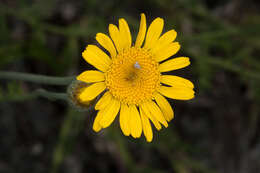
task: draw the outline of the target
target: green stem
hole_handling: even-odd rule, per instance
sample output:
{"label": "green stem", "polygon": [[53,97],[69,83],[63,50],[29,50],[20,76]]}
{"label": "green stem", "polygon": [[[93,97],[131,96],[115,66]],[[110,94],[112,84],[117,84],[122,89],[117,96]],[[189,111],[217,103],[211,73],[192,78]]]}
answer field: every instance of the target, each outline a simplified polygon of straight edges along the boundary
{"label": "green stem", "polygon": [[61,100],[68,101],[68,98],[66,93],[60,93],[47,91],[43,89],[38,89],[29,94],[19,95],[11,96],[7,96],[3,98],[0,98],[0,102],[13,101],[22,101],[27,100],[34,99],[38,97],[43,97],[52,100]]}
{"label": "green stem", "polygon": [[0,79],[8,79],[19,80],[31,82],[42,84],[57,85],[67,85],[71,83],[75,78],[74,76],[72,77],[56,77],[41,75],[31,74],[27,73],[13,72],[0,71]]}
{"label": "green stem", "polygon": [[56,99],[68,101],[68,98],[67,93],[64,93],[50,92],[43,89],[39,89],[34,92],[35,93],[35,97],[44,97],[51,100],[58,100]]}

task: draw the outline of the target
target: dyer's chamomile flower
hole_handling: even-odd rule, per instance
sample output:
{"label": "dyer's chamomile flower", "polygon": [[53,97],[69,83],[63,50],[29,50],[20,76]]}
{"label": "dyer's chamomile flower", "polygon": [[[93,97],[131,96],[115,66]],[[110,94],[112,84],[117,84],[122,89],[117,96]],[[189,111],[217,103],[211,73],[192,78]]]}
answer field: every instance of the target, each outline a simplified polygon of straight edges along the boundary
{"label": "dyer's chamomile flower", "polygon": [[109,126],[113,122],[117,115],[119,115],[120,126],[124,135],[136,138],[141,137],[142,131],[148,142],[152,141],[153,135],[151,124],[152,123],[158,131],[163,127],[168,127],[168,122],[173,119],[174,114],[171,106],[165,97],[181,100],[188,100],[194,97],[193,85],[189,80],[176,76],[162,74],[166,72],[186,67],[190,64],[189,58],[185,57],[179,57],[164,61],[175,54],[180,48],[179,42],[174,42],[177,35],[175,31],[171,30],[161,35],[163,28],[164,20],[160,18],[156,18],[150,25],[147,31],[145,14],[141,14],[141,20],[138,34],[135,43],[132,45],[132,39],[128,25],[125,19],[119,19],[119,27],[112,24],[109,25],[109,36],[102,33],[96,34],[96,39],[101,46],[109,53],[109,55],[95,45],[88,45],[82,54],[84,59],[90,64],[94,66],[97,70],[87,70],[77,76],[77,80],[92,84],[84,89],[79,96],[80,100],[87,102],[95,99],[98,95],[103,94],[97,102],[95,108],[98,112],[93,125],[93,129],[97,132]]}

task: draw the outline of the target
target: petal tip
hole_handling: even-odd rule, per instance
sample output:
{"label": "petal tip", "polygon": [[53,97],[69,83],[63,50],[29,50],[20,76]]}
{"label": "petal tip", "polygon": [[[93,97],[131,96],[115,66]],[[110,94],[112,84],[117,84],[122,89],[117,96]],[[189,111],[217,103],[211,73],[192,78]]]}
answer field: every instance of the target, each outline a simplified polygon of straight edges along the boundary
{"label": "petal tip", "polygon": [[156,17],[158,18],[154,19],[163,24],[164,24],[164,19],[160,17]]}
{"label": "petal tip", "polygon": [[100,131],[102,128],[101,127],[97,128],[98,127],[93,127],[93,129],[96,133]]}
{"label": "petal tip", "polygon": [[149,144],[150,143],[152,142],[152,138],[146,138],[146,140]]}

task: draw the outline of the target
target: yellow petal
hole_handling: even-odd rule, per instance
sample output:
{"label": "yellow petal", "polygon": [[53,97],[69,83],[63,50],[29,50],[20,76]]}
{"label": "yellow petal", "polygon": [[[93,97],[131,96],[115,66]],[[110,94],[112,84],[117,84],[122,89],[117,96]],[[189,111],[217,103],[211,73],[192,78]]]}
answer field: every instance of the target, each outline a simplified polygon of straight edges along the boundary
{"label": "yellow petal", "polygon": [[161,83],[175,87],[182,88],[180,87],[185,87],[193,89],[194,87],[193,83],[190,81],[181,77],[170,75],[162,75],[161,78]]}
{"label": "yellow petal", "polygon": [[130,116],[130,111],[129,107],[125,104],[121,104],[120,115],[119,119],[120,123],[120,126],[122,131],[125,136],[129,136],[130,134],[130,128],[129,123],[130,125],[129,119],[131,115]]}
{"label": "yellow petal", "polygon": [[103,127],[101,128],[105,128],[107,127],[113,122],[119,111],[120,107],[120,102],[118,100],[114,99],[112,99],[110,104],[106,107],[105,106],[103,118],[101,119],[100,124]]}
{"label": "yellow petal", "polygon": [[159,68],[160,72],[164,72],[180,69],[185,67],[189,65],[190,63],[189,58],[187,57],[177,57],[179,58],[175,58],[162,63],[162,64],[159,65]]}
{"label": "yellow petal", "polygon": [[106,72],[112,62],[108,55],[101,50],[101,49],[94,45],[88,45],[86,49],[82,54],[83,57],[87,62],[95,67],[100,70],[104,72]]}
{"label": "yellow petal", "polygon": [[163,115],[161,111],[157,105],[156,105],[154,101],[149,101],[144,104],[149,108],[150,113],[161,123],[166,127],[168,127],[168,124]]}
{"label": "yellow petal", "polygon": [[171,87],[161,86],[159,90],[160,93],[165,96],[169,98],[180,100],[188,100],[194,98],[194,91],[190,88],[183,88]]}
{"label": "yellow petal", "polygon": [[148,48],[152,48],[155,45],[159,38],[163,29],[164,21],[162,18],[156,18],[151,24],[148,29],[147,33],[144,47],[150,49]]}
{"label": "yellow petal", "polygon": [[174,117],[174,113],[171,106],[167,100],[167,99],[164,98],[161,94],[157,93],[155,95],[155,100],[157,103],[165,118],[168,122],[172,120]]}
{"label": "yellow petal", "polygon": [[155,117],[150,113],[149,109],[145,104],[141,104],[140,107],[141,111],[143,111],[147,117],[151,120],[157,130],[160,130],[161,129],[161,125]]}
{"label": "yellow petal", "polygon": [[99,132],[102,128],[102,127],[99,122],[101,122],[99,121],[103,118],[104,112],[105,111],[102,110],[98,111],[97,116],[95,118],[93,125],[93,129],[95,132]]}
{"label": "yellow petal", "polygon": [[87,70],[89,71],[85,71],[78,76],[77,75],[77,80],[79,80],[87,83],[100,82],[105,80],[104,73],[98,71],[92,70]]}
{"label": "yellow petal", "polygon": [[155,56],[156,61],[159,62],[160,62],[167,59],[168,58],[174,55],[178,52],[180,48],[180,44],[177,42],[173,42],[169,44],[164,47],[163,47],[156,52],[154,58]]}
{"label": "yellow petal", "polygon": [[95,83],[91,85],[82,91],[82,92],[79,96],[80,99],[84,102],[84,101],[88,101],[92,100],[96,97],[103,91],[105,90],[106,86],[104,82],[97,82],[99,83]]}
{"label": "yellow petal", "polygon": [[126,19],[119,19],[119,30],[121,37],[121,41],[123,49],[126,49],[131,47],[132,41],[130,30],[128,25],[126,21],[124,20]]}
{"label": "yellow petal", "polygon": [[135,105],[131,105],[129,106],[130,114],[129,122],[131,135],[135,138],[139,138],[141,136],[142,130],[142,125],[140,116],[138,111]]}
{"label": "yellow petal", "polygon": [[171,30],[167,32],[162,35],[156,43],[154,47],[153,47],[151,51],[154,52],[154,53],[163,48],[169,44],[174,41],[177,35],[177,32],[175,30]]}
{"label": "yellow petal", "polygon": [[121,41],[122,40],[120,34],[119,30],[118,30],[117,26],[116,26],[112,24],[110,24],[109,27],[109,32],[110,36],[112,39],[118,52],[119,52],[123,49]]}
{"label": "yellow petal", "polygon": [[104,94],[99,100],[96,104],[95,107],[96,110],[100,110],[105,108],[110,102],[112,98],[112,96],[110,92],[108,92],[104,93]]}
{"label": "yellow petal", "polygon": [[146,138],[147,142],[151,142],[153,138],[153,134],[150,122],[146,115],[144,114],[143,110],[140,110],[140,114],[142,122],[143,131]]}
{"label": "yellow petal", "polygon": [[146,18],[143,12],[141,15],[141,19],[140,23],[139,30],[136,40],[135,45],[137,47],[141,47],[143,43],[145,37],[146,31]]}
{"label": "yellow petal", "polygon": [[98,33],[96,36],[96,39],[100,45],[104,47],[110,54],[110,55],[113,59],[116,55],[116,50],[114,45],[112,41],[107,35],[102,33]]}

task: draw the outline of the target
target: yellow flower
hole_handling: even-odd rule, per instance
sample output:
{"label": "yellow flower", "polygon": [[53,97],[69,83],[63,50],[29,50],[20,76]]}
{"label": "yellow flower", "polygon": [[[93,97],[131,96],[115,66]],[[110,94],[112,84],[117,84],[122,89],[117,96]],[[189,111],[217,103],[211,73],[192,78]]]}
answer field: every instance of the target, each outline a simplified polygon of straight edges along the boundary
{"label": "yellow flower", "polygon": [[114,120],[119,113],[120,115],[119,120],[122,131],[124,135],[136,138],[141,137],[142,131],[148,142],[152,141],[153,134],[150,122],[152,122],[157,130],[161,130],[161,123],[164,127],[168,127],[168,122],[172,120],[174,116],[173,110],[165,97],[181,100],[188,100],[194,97],[193,85],[190,81],[183,78],[171,75],[166,75],[161,73],[187,67],[190,63],[189,58],[185,57],[180,57],[164,61],[176,53],[180,48],[179,42],[174,42],[177,34],[173,29],[161,35],[163,29],[164,21],[162,18],[157,18],[151,23],[146,33],[146,18],[144,14],[141,14],[141,20],[138,34],[134,45],[132,45],[132,39],[128,25],[125,19],[119,19],[119,27],[112,24],[109,25],[109,36],[102,33],[96,34],[96,39],[101,46],[109,53],[109,55],[95,45],[88,45],[86,49],[82,54],[84,59],[99,70],[89,70],[84,72],[77,76],[77,80],[92,84],[83,91],[79,98],[84,102],[92,100],[105,91],[103,95],[98,101],[95,108],[98,112],[93,125],[93,129],[97,132],[104,128],[108,127]]}

